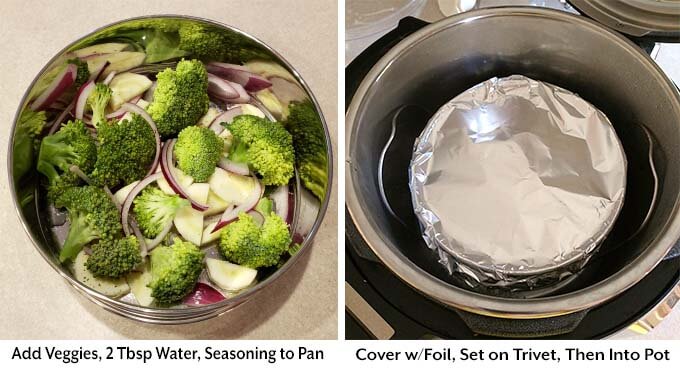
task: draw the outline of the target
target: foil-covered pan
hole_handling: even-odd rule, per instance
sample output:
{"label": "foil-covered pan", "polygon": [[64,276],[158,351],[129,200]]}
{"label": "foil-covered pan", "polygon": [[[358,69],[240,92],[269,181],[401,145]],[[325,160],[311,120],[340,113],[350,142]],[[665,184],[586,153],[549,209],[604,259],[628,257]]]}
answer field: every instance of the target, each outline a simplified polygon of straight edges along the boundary
{"label": "foil-covered pan", "polygon": [[581,270],[611,229],[623,204],[626,180],[626,160],[623,148],[610,121],[602,112],[575,94],[559,87],[517,75],[503,78],[492,78],[464,92],[441,107],[430,120],[415,144],[409,172],[409,181],[415,213],[420,222],[423,236],[428,246],[439,253],[440,262],[454,275],[461,276],[470,286],[532,288],[555,283]]}

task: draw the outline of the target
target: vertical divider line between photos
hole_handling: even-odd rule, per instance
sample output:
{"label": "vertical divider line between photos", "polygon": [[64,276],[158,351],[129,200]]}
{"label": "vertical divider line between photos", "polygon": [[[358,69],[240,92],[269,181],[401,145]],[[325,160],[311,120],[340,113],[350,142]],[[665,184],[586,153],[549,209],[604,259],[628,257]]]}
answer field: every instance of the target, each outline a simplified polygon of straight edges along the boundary
{"label": "vertical divider line between photos", "polygon": [[338,280],[337,284],[338,288],[338,340],[345,341],[345,289],[344,285],[345,281],[345,232],[344,234],[345,223],[345,152],[345,67],[344,63],[345,59],[345,32],[344,28],[345,22],[345,0],[338,0],[338,41],[337,45],[338,49],[337,61],[338,65],[338,81],[337,88],[338,92],[337,97],[338,102],[337,137],[337,173],[338,221],[338,238],[337,243],[338,249],[337,253],[338,257]]}

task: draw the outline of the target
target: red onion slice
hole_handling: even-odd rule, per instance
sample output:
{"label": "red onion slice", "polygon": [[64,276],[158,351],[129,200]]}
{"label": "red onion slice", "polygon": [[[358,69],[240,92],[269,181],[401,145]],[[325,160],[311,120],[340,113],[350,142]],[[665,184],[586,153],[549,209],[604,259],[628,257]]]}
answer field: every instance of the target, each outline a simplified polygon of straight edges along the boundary
{"label": "red onion slice", "polygon": [[232,82],[228,82],[238,93],[238,97],[231,99],[225,100],[226,102],[231,103],[249,103],[250,101],[250,96],[246,91],[240,84]]}
{"label": "red onion slice", "polygon": [[246,163],[241,163],[232,161],[226,158],[222,158],[218,163],[219,167],[225,170],[238,175],[246,176],[250,174],[249,168]]}
{"label": "red onion slice", "polygon": [[155,123],[149,114],[142,108],[135,104],[127,102],[122,104],[121,108],[139,115],[146,121],[151,128],[154,134],[156,145],[156,150],[153,162],[146,175],[147,176],[151,175],[157,167],[159,162],[161,151],[161,142],[159,133],[157,127]]}
{"label": "red onion slice", "polygon": [[248,67],[241,65],[232,64],[220,62],[211,62],[206,65],[206,70],[210,73],[220,76],[227,74],[232,70],[236,70],[248,72],[252,72]]}
{"label": "red onion slice", "polygon": [[186,192],[173,176],[172,171],[172,152],[176,139],[172,139],[165,143],[162,150],[161,163],[160,161],[162,173],[168,183],[173,190],[183,198],[187,199],[191,204],[193,208],[199,211],[204,211],[208,209],[208,206],[201,204],[190,198]]}
{"label": "red onion slice", "polygon": [[242,212],[247,212],[251,211],[255,207],[262,196],[264,189],[260,182],[256,179],[256,186],[246,200],[241,204],[237,206],[233,206],[233,205],[226,209],[220,219],[211,232],[212,234],[228,224],[238,219],[238,215]]}
{"label": "red onion slice", "polygon": [[72,86],[75,81],[77,73],[77,66],[74,64],[68,64],[64,70],[56,77],[42,94],[36,98],[30,107],[32,110],[37,111],[43,110],[47,108],[63,94],[68,88]]}
{"label": "red onion slice", "polygon": [[82,120],[84,115],[85,108],[88,98],[95,87],[95,81],[89,81],[80,88],[77,94],[76,100],[75,111],[75,118]]}
{"label": "red onion slice", "polygon": [[289,185],[285,185],[279,187],[269,195],[269,199],[270,197],[274,203],[274,210],[276,214],[289,224],[292,222],[292,211],[290,202],[289,189]]}
{"label": "red onion slice", "polygon": [[55,133],[61,126],[61,125],[65,119],[69,114],[69,112],[73,109],[74,105],[73,101],[72,103],[67,106],[54,121],[49,130],[48,135],[51,135]]}
{"label": "red onion slice", "polygon": [[225,300],[225,297],[218,291],[214,288],[204,283],[199,282],[191,293],[184,298],[183,304],[188,305],[204,305],[216,303]]}
{"label": "red onion slice", "polygon": [[208,93],[222,100],[235,99],[239,97],[239,92],[228,82],[215,75],[208,73]]}
{"label": "red onion slice", "polygon": [[213,62],[206,65],[207,71],[231,82],[236,83],[244,87],[245,90],[251,92],[256,92],[271,87],[272,83],[265,78],[251,72],[244,66],[222,63]]}
{"label": "red onion slice", "polygon": [[130,235],[129,218],[129,211],[132,205],[134,199],[145,187],[159,179],[163,175],[159,174],[152,174],[139,182],[130,192],[123,203],[121,215],[122,220],[123,230],[126,236]]}
{"label": "red onion slice", "polygon": [[117,72],[115,71],[111,71],[103,81],[104,84],[109,85],[111,81],[112,81],[115,76]]}
{"label": "red onion slice", "polygon": [[243,109],[239,106],[240,107],[235,107],[228,110],[222,113],[215,118],[211,123],[209,128],[219,135],[225,128],[220,124],[225,123],[230,123],[237,116],[243,114]]}
{"label": "red onion slice", "polygon": [[100,66],[96,67],[90,75],[88,81],[95,81],[99,80],[100,77],[103,72],[110,64],[111,63],[107,60],[100,64]]}

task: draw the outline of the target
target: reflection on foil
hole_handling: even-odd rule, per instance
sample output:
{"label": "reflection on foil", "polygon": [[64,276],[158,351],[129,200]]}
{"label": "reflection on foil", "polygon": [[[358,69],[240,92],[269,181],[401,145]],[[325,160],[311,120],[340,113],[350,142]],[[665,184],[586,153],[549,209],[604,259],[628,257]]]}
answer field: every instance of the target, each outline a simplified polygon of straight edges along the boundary
{"label": "reflection on foil", "polygon": [[409,179],[414,209],[422,227],[423,236],[428,246],[439,252],[441,262],[451,273],[460,275],[472,286],[531,288],[555,283],[580,270],[612,227],[623,203],[626,179],[626,161],[622,146],[611,124],[604,114],[573,93],[552,85],[515,75],[510,77],[490,79],[466,91],[443,106],[430,120],[414,147]]}

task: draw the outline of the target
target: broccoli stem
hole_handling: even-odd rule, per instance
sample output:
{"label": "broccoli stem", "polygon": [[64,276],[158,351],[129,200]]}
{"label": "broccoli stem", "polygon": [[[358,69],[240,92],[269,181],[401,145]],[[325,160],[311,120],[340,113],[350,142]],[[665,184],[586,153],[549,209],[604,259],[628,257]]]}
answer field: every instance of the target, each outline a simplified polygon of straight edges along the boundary
{"label": "broccoli stem", "polygon": [[249,148],[247,144],[238,140],[234,140],[234,142],[230,148],[228,158],[232,161],[240,163],[248,163],[248,159],[247,154]]}

